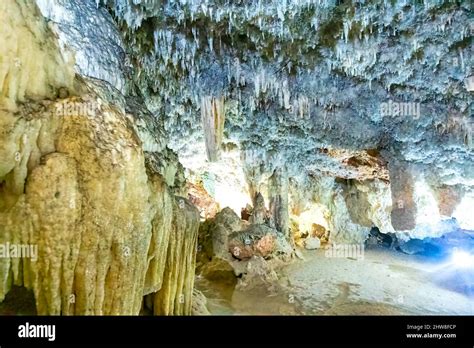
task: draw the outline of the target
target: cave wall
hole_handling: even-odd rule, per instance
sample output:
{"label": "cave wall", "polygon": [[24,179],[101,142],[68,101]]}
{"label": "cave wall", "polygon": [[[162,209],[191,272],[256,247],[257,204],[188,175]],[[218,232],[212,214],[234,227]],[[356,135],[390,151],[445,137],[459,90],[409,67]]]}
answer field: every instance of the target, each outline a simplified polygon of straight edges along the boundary
{"label": "cave wall", "polygon": [[96,1],[42,0],[34,0],[42,14],[47,20],[49,27],[57,37],[60,49],[66,54],[74,55],[75,61],[75,70],[81,75],[106,81],[123,93],[127,90],[127,78],[131,63],[127,58],[122,38],[117,27],[113,21],[112,16],[103,8],[98,8]]}
{"label": "cave wall", "polygon": [[[74,73],[73,65],[61,51],[54,36],[34,5],[28,2],[9,0],[1,2],[4,28],[11,35],[1,36],[4,44],[0,48],[2,74],[0,122],[0,243],[4,245],[29,245],[37,247],[37,258],[0,258],[0,302],[15,284],[33,290],[38,314],[91,315],[135,315],[140,313],[145,295],[155,296],[155,314],[190,314],[199,216],[197,209],[184,199],[176,196],[182,191],[180,167],[175,155],[165,147],[161,146],[143,110],[133,109],[134,104],[124,102],[124,98],[112,98],[107,82],[82,78]],[[19,56],[22,62],[15,64],[14,57]]]}

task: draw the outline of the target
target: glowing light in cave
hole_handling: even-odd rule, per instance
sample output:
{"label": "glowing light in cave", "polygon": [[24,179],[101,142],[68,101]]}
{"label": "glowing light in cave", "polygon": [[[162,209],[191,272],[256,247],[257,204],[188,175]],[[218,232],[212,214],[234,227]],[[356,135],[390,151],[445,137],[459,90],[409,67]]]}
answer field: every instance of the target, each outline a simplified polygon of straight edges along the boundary
{"label": "glowing light in cave", "polygon": [[313,224],[318,224],[324,227],[326,230],[329,229],[328,223],[326,217],[324,217],[328,215],[328,210],[323,205],[319,204],[313,204],[308,210],[307,209],[294,219],[298,222],[300,231],[304,231],[311,232]]}
{"label": "glowing light in cave", "polygon": [[224,182],[220,182],[215,184],[215,200],[218,202],[221,209],[228,207],[235,211],[238,216],[240,216],[241,208],[245,207],[246,205],[251,203],[248,193],[240,191],[235,187],[228,183]]}
{"label": "glowing light in cave", "polygon": [[414,189],[417,212],[416,221],[417,225],[432,225],[437,224],[441,220],[441,216],[439,212],[437,201],[434,196],[432,191],[428,184],[424,180],[420,180],[415,183]]}
{"label": "glowing light in cave", "polygon": [[239,154],[236,150],[232,152],[223,152],[221,158],[218,162],[211,163],[207,161],[207,168],[209,175],[209,179],[207,183],[210,187],[208,191],[219,205],[221,209],[228,207],[235,211],[238,216],[240,216],[242,208],[251,203],[250,196],[248,192],[244,174],[241,164]]}
{"label": "glowing light in cave", "polygon": [[474,230],[474,216],[473,212],[474,202],[474,196],[465,196],[455,210],[453,216],[457,221],[459,225],[462,229],[470,230]]}
{"label": "glowing light in cave", "polygon": [[453,252],[451,260],[452,264],[460,268],[470,268],[474,267],[474,255],[472,255],[466,251],[455,249]]}

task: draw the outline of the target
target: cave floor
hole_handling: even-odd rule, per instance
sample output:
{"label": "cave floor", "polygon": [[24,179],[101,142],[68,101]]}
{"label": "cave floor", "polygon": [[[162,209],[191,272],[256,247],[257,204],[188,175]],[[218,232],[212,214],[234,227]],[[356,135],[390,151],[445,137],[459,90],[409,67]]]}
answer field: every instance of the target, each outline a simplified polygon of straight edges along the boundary
{"label": "cave floor", "polygon": [[[299,260],[279,270],[279,281],[265,286],[259,286],[243,291],[228,285],[197,279],[196,286],[207,296],[210,313],[216,315],[226,315],[230,314],[241,315],[447,315],[474,314],[474,296],[459,284],[459,278],[465,276],[445,262],[438,262],[425,258],[403,254],[395,251],[375,248],[365,251],[364,259],[360,260],[348,258],[327,258],[324,250],[302,251],[304,260]],[[472,289],[472,270],[467,275],[469,280],[468,287]]]}

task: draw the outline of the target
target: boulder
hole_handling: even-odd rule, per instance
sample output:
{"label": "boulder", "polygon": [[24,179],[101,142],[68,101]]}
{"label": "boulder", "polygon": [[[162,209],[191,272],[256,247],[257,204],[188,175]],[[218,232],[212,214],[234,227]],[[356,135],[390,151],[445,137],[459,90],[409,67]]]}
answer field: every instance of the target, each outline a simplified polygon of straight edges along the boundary
{"label": "boulder", "polygon": [[186,189],[188,193],[188,198],[193,205],[197,207],[199,211],[202,218],[207,219],[213,218],[219,211],[219,205],[209,193],[205,189],[202,184],[195,184],[188,182],[186,185]]}
{"label": "boulder", "polygon": [[276,250],[277,231],[265,225],[261,224],[259,225],[253,225],[243,231],[232,233],[229,237],[229,252],[236,258],[240,260],[251,258],[253,256],[258,256],[267,257]]}
{"label": "boulder", "polygon": [[198,259],[207,259],[209,260],[215,256],[226,259],[231,257],[228,251],[228,236],[234,232],[239,231],[245,227],[245,222],[241,220],[238,216],[232,209],[227,207],[225,208],[217,214],[214,219],[210,219],[201,224],[199,232],[199,241],[200,247],[197,248],[199,252]]}
{"label": "boulder", "polygon": [[278,276],[276,270],[279,267],[271,261],[267,260],[260,256],[253,256],[245,262],[245,269],[242,273],[242,277],[240,278],[238,283],[236,289],[240,291],[246,291],[251,290],[257,288],[268,287],[268,285],[274,284],[278,280]]}
{"label": "boulder", "polygon": [[327,234],[326,228],[323,226],[319,224],[315,223],[313,223],[311,227],[311,236],[319,238],[320,240],[326,236]]}
{"label": "boulder", "polygon": [[202,266],[201,271],[202,276],[209,280],[214,281],[220,281],[232,284],[236,283],[236,277],[235,273],[234,268],[231,261],[223,259],[215,256],[212,260],[206,263]]}
{"label": "boulder", "polygon": [[241,220],[238,216],[232,209],[227,207],[217,214],[214,223],[214,227],[211,231],[212,247],[214,256],[227,257],[228,255],[228,236],[234,232],[241,230],[243,226]]}
{"label": "boulder", "polygon": [[228,230],[233,231],[237,231],[241,229],[242,227],[242,221],[238,215],[231,208],[227,207],[223,209],[215,216],[215,220],[214,220],[216,225],[221,225]]}

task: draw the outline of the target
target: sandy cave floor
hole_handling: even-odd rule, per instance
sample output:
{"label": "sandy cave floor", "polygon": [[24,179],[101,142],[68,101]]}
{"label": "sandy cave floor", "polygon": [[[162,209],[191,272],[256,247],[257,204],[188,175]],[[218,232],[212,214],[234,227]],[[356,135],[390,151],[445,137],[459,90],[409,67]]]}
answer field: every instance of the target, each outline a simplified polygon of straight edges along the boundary
{"label": "sandy cave floor", "polygon": [[448,262],[407,255],[391,250],[375,248],[366,250],[363,260],[347,258],[326,258],[324,250],[302,251],[305,260],[299,260],[279,270],[279,282],[268,287],[262,286],[246,291],[238,290],[231,286],[205,280],[199,277],[196,281],[196,287],[206,295],[210,312],[215,315],[235,314],[240,315],[447,315],[474,314],[474,303],[473,288],[474,270],[462,271],[453,268]]}
{"label": "sandy cave floor", "polygon": [[[474,270],[465,270],[453,269],[449,262],[408,255],[385,249],[365,249],[364,260],[358,260],[351,258],[326,258],[324,250],[309,251],[302,250],[304,260],[298,260],[278,271],[279,280],[267,286],[257,286],[250,290],[237,290],[233,285],[207,280],[197,276],[195,286],[205,294],[208,300],[208,308],[213,315],[462,315],[474,315]],[[0,306],[0,315],[35,315],[33,294],[22,288],[17,288],[8,294],[6,299]]]}

